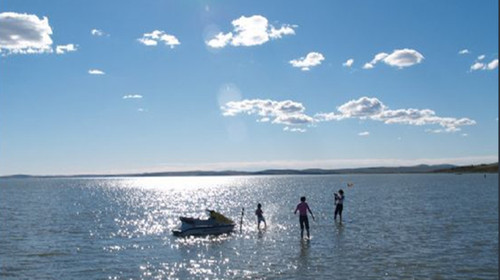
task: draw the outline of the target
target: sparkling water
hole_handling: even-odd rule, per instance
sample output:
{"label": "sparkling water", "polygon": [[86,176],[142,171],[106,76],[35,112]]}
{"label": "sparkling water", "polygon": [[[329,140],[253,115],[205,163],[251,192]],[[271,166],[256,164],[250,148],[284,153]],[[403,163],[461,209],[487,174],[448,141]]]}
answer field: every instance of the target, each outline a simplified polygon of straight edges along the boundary
{"label": "sparkling water", "polygon": [[[391,174],[383,175],[267,176],[103,178],[70,179],[0,179],[0,279],[280,279],[498,279],[498,174],[466,174]],[[207,217],[206,208],[217,210],[237,222],[236,231],[229,235],[181,238],[172,236],[171,230],[180,225],[179,216]],[[310,219],[311,240],[301,240],[298,216],[293,211],[304,195],[317,220]],[[333,221],[334,193],[342,188],[345,192],[343,223]],[[268,225],[265,230],[258,230],[255,211],[260,202]],[[244,208],[243,223],[240,230],[241,209]]]}

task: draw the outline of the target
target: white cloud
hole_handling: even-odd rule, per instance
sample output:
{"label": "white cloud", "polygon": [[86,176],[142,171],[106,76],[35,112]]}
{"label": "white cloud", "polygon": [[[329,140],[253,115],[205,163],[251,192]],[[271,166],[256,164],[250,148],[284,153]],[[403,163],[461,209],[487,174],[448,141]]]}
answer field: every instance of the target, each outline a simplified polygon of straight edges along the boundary
{"label": "white cloud", "polygon": [[270,122],[274,124],[279,124],[289,126],[293,126],[293,128],[289,128],[285,131],[300,132],[304,132],[305,130],[303,126],[311,125],[315,122],[314,118],[304,114],[305,108],[301,103],[288,100],[283,101],[279,101],[256,99],[251,100],[233,101],[227,103],[221,107],[222,113],[225,116],[235,116],[240,114],[253,115],[257,116],[259,122]]}
{"label": "white cloud", "polygon": [[362,69],[370,69],[374,68],[375,64],[382,62],[381,61],[390,66],[397,67],[401,69],[405,67],[409,67],[422,62],[424,58],[422,54],[415,50],[406,48],[402,49],[395,50],[390,54],[382,52],[377,54],[369,63],[365,63]]}
{"label": "white cloud", "polygon": [[295,132],[303,133],[307,131],[306,129],[300,128],[291,128],[287,126],[288,127],[286,127],[283,129],[284,131]]}
{"label": "white cloud", "polygon": [[[0,52],[2,55],[17,54],[29,54],[52,53],[54,52],[52,46],[53,42],[51,38],[52,30],[47,17],[39,18],[35,15],[23,13],[23,14],[12,12],[0,13]],[[73,44],[68,44],[66,45],[57,45],[55,51],[58,54],[63,54],[69,52],[77,51],[77,46]]]}
{"label": "white cloud", "polygon": [[170,48],[174,48],[176,45],[180,45],[179,41],[175,36],[167,34],[163,31],[157,30],[152,31],[154,32],[149,33],[145,33],[142,38],[137,39],[138,41],[147,46],[157,46],[159,42],[163,42],[166,46],[170,46]]}
{"label": "white cloud", "polygon": [[463,49],[459,51],[458,54],[462,54],[461,55],[465,54],[469,54],[470,53],[468,49]]}
{"label": "white cloud", "polygon": [[257,15],[250,17],[245,17],[243,16],[238,19],[232,21],[232,25],[234,26],[235,35],[232,39],[231,44],[234,46],[246,46],[261,45],[269,40],[268,27],[268,20],[262,16]]}
{"label": "white cloud", "polygon": [[387,110],[376,116],[372,116],[372,119],[382,121],[387,124],[392,124],[396,123],[401,124],[418,125],[416,126],[427,125],[440,125],[444,130],[438,132],[456,132],[461,130],[460,126],[470,125],[474,125],[477,123],[475,121],[467,118],[460,118],[460,119],[449,117],[440,117],[435,115],[435,112],[429,109],[424,109],[420,110],[419,109],[407,109]]}
{"label": "white cloud", "polygon": [[384,58],[383,61],[387,64],[391,66],[399,67],[400,68],[407,67],[420,63],[424,59],[423,55],[418,52],[418,51],[411,49],[404,49],[400,50],[396,50],[391,54]]}
{"label": "white cloud", "polygon": [[471,125],[477,124],[476,122],[467,118],[463,118],[459,119],[450,117],[440,117],[435,115],[435,112],[429,109],[403,109],[391,110],[376,98],[362,97],[357,100],[352,100],[338,107],[338,111],[340,112],[335,119],[338,120],[345,118],[351,118],[370,119],[383,122],[387,124],[393,124],[424,125],[438,125],[444,128],[444,132],[453,132],[460,131],[460,126]]}
{"label": "white cloud", "polygon": [[345,117],[358,117],[362,119],[375,115],[382,113],[386,109],[385,105],[376,98],[363,97],[356,100],[352,100],[338,107],[338,111]]}
{"label": "white cloud", "polygon": [[309,71],[311,66],[312,67],[322,64],[320,63],[325,59],[323,55],[321,53],[315,52],[311,52],[307,54],[305,58],[303,57],[302,57],[298,59],[291,60],[289,63],[294,67],[302,68],[300,69],[303,71]]}
{"label": "white cloud", "polygon": [[277,39],[282,37],[284,35],[295,35],[295,32],[293,28],[297,26],[287,25],[283,25],[281,28],[277,29],[273,26],[271,24],[271,28],[269,33],[269,37],[273,39]]}
{"label": "white cloud", "polygon": [[95,69],[91,69],[87,71],[89,72],[88,73],[92,75],[105,75],[105,72],[101,71],[103,70]]}
{"label": "white cloud", "polygon": [[0,53],[5,51],[9,54],[24,54],[47,53],[52,53],[52,38],[51,40],[52,31],[47,17],[39,18],[35,15],[23,13],[5,12],[0,14]]}
{"label": "white cloud", "polygon": [[138,94],[131,94],[123,96],[123,99],[139,99],[143,98],[143,96]]}
{"label": "white cloud", "polygon": [[207,45],[213,48],[222,48],[226,46],[231,40],[233,36],[232,33],[223,34],[222,32],[218,34],[214,37],[214,38],[206,42]]}
{"label": "white cloud", "polygon": [[383,53],[379,53],[376,55],[375,56],[370,63],[370,64],[374,65],[379,62],[383,60],[388,56],[389,56],[389,54],[382,52]]}
{"label": "white cloud", "polygon": [[[472,71],[483,70],[493,70],[497,68],[498,66],[498,59],[495,59],[488,63],[485,63],[477,61],[472,65],[471,65],[470,69],[471,73]],[[477,58],[481,60],[484,59],[484,55],[481,56]]]}
{"label": "white cloud", "polygon": [[260,15],[254,15],[249,17],[242,16],[239,18],[232,21],[233,31],[226,33],[220,32],[213,38],[206,41],[207,45],[213,48],[222,48],[228,45],[237,46],[254,46],[263,44],[267,42],[271,39],[278,39],[285,35],[294,35],[295,33],[294,29],[296,26],[285,24],[278,28],[274,27],[273,25],[269,24],[267,18]]}
{"label": "white cloud", "polygon": [[72,44],[69,44],[65,45],[58,45],[56,48],[56,53],[59,54],[64,54],[68,52],[73,52],[77,50],[77,49],[76,45]]}
{"label": "white cloud", "polygon": [[483,70],[496,70],[494,69],[498,68],[498,58],[491,61],[488,64],[476,61],[475,63],[471,65],[470,69],[471,73],[472,71]]}
{"label": "white cloud", "polygon": [[341,65],[345,66],[343,67],[347,67],[349,68],[353,65],[354,61],[353,59],[349,59]]}
{"label": "white cloud", "polygon": [[91,31],[91,35],[100,37],[105,36],[109,36],[108,34],[101,30],[97,29],[92,29]]}
{"label": "white cloud", "polygon": [[367,131],[362,132],[358,133],[359,136],[365,136],[365,137],[370,135],[371,134]]}
{"label": "white cloud", "polygon": [[349,117],[333,112],[329,112],[331,113],[318,113],[314,115],[314,119],[318,122],[323,122],[337,120],[342,120],[347,118]]}
{"label": "white cloud", "polygon": [[483,70],[485,69],[486,65],[484,63],[476,62],[472,65],[471,64],[470,71]]}
{"label": "white cloud", "polygon": [[363,67],[361,68],[366,69],[373,69],[374,67],[374,65],[370,63],[365,63]]}
{"label": "white cloud", "polygon": [[487,69],[489,70],[493,70],[497,68],[498,68],[498,59],[496,59],[492,60],[489,64],[488,62]]}
{"label": "white cloud", "polygon": [[[481,70],[493,70],[497,68],[498,66],[498,58],[491,60],[489,63],[485,61],[486,55],[484,54],[482,54],[478,56],[474,62],[470,67],[469,72],[471,72]],[[468,49],[467,52],[468,54]]]}
{"label": "white cloud", "polygon": [[257,116],[259,122],[269,122],[304,129],[304,126],[309,126],[314,125],[320,122],[333,121],[340,121],[345,119],[354,118],[366,120],[380,121],[386,124],[401,124],[421,126],[426,125],[437,125],[442,128],[427,131],[436,133],[447,132],[455,132],[460,131],[462,126],[476,125],[475,121],[468,118],[441,117],[436,115],[435,111],[428,109],[414,109],[412,108],[391,110],[378,99],[374,97],[362,97],[358,99],[346,102],[337,108],[337,112],[321,113],[317,113],[312,117],[304,113],[305,111],[303,104],[289,100],[283,101],[264,100],[258,99],[226,102],[221,108],[223,116],[234,116],[242,114]]}

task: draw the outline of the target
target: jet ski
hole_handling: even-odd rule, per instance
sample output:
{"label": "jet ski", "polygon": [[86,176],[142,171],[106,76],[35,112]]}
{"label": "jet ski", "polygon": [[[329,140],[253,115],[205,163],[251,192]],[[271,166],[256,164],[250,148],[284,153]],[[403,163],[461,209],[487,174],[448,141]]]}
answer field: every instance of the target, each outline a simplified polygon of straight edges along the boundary
{"label": "jet ski", "polygon": [[217,235],[232,232],[235,226],[235,224],[232,220],[217,212],[213,210],[207,210],[210,216],[208,219],[204,219],[188,217],[180,217],[181,223],[180,228],[172,230],[174,236],[206,235]]}

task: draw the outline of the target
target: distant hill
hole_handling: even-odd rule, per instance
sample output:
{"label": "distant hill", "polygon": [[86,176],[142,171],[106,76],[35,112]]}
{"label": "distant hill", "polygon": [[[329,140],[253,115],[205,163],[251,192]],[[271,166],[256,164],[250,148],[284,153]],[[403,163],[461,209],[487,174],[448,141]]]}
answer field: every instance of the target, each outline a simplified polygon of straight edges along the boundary
{"label": "distant hill", "polygon": [[498,162],[497,163],[487,164],[474,165],[464,166],[459,166],[448,168],[436,170],[433,172],[446,173],[498,173],[499,169]]}
{"label": "distant hill", "polygon": [[405,167],[375,167],[363,168],[341,169],[304,169],[300,170],[292,169],[271,169],[253,172],[245,171],[234,171],[230,170],[224,171],[195,171],[173,172],[160,172],[148,173],[126,174],[117,174],[99,175],[93,174],[61,176],[38,176],[22,175],[2,176],[1,178],[46,178],[65,177],[69,178],[76,177],[82,178],[83,177],[150,177],[173,176],[229,176],[262,175],[317,175],[340,174],[393,174],[416,173],[498,173],[498,163],[463,166],[458,166],[446,164],[438,165],[421,165]]}

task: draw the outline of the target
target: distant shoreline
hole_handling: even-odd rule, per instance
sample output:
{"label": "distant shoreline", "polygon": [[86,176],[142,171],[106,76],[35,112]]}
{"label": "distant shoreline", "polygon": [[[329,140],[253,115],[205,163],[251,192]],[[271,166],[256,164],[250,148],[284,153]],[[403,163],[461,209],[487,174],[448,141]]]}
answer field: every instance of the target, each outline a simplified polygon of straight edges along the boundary
{"label": "distant shoreline", "polygon": [[421,165],[402,167],[374,167],[362,168],[340,169],[304,169],[300,170],[294,169],[271,169],[259,171],[234,171],[230,170],[226,171],[190,171],[168,172],[140,173],[118,174],[93,174],[71,175],[29,175],[21,174],[4,176],[0,176],[0,179],[13,178],[74,178],[97,177],[149,177],[184,176],[244,176],[267,175],[324,175],[347,174],[415,174],[438,173],[498,173],[498,161],[497,163],[473,165],[459,166],[445,164],[441,165]]}

